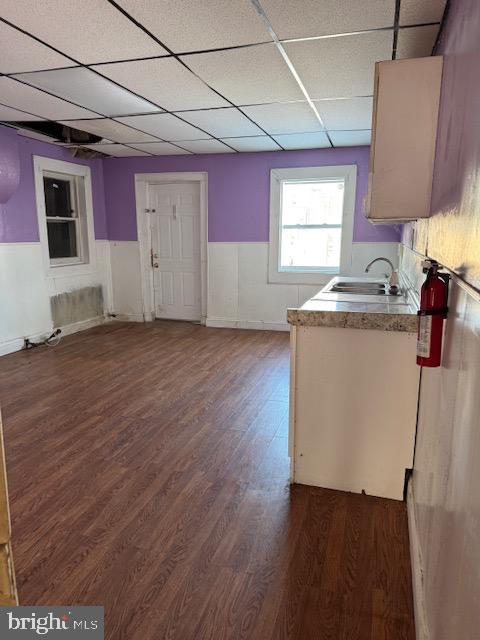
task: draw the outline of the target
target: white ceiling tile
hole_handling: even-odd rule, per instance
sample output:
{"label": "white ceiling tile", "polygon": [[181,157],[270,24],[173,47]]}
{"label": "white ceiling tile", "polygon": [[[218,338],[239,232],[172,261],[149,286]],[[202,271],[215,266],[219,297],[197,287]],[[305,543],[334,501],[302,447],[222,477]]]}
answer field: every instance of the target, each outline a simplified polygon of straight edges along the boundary
{"label": "white ceiling tile", "polygon": [[172,58],[162,58],[156,59],[112,64],[95,67],[99,72],[117,82],[168,110],[175,110],[214,107],[227,105],[227,102],[220,97],[203,82],[176,60]]}
{"label": "white ceiling tile", "polygon": [[137,149],[132,148],[119,144],[111,144],[97,143],[99,144],[85,145],[81,145],[81,146],[113,156],[118,157],[148,156],[149,154]]}
{"label": "white ceiling tile", "polygon": [[296,103],[283,103],[256,105],[242,108],[245,112],[267,132],[273,134],[316,131],[321,130],[322,126],[318,119],[315,115],[313,110],[307,102],[300,102]]}
{"label": "white ceiling tile", "polygon": [[369,95],[373,93],[374,65],[377,61],[391,59],[393,40],[393,31],[380,31],[372,33],[329,39],[290,43],[285,45],[286,50],[309,94],[312,99],[321,98],[339,98],[353,96]]}
{"label": "white ceiling tile", "polygon": [[135,148],[156,155],[182,155],[189,154],[189,152],[167,142],[156,142],[156,143],[134,144]]}
{"label": "white ceiling tile", "polygon": [[373,98],[369,97],[363,98],[354,98],[343,100],[332,100],[316,101],[315,104],[319,113],[323,120],[327,129],[336,129],[340,130],[357,129],[368,129],[371,127],[373,104]]}
{"label": "white ceiling tile", "polygon": [[370,0],[366,1],[332,0],[298,0],[294,2],[280,2],[276,0],[262,0],[262,5],[279,39],[289,38],[310,37],[393,26],[395,10],[395,0]]}
{"label": "white ceiling tile", "polygon": [[224,138],[225,142],[240,152],[279,151],[282,148],[274,142],[269,136],[255,136],[254,137],[228,138]]}
{"label": "white ceiling tile", "polygon": [[211,140],[202,140],[182,141],[181,144],[182,147],[194,153],[199,154],[206,154],[229,153],[234,153],[234,151],[219,141],[210,139]]}
{"label": "white ceiling tile", "polygon": [[273,136],[279,143],[282,147],[288,150],[316,148],[326,148],[331,146],[325,132],[312,132],[310,133],[298,133],[279,135],[275,135]]}
{"label": "white ceiling tile", "polygon": [[2,0],[1,11],[2,17],[77,60],[87,64],[146,56],[162,55],[166,51],[111,4],[103,0],[50,0],[46,2],[35,0]]}
{"label": "white ceiling tile", "polygon": [[0,94],[2,103],[9,106],[20,109],[41,117],[54,120],[88,118],[95,117],[95,113],[69,103],[31,87],[6,77],[0,77]]}
{"label": "white ceiling tile", "polygon": [[0,40],[2,48],[2,54],[0,58],[0,73],[16,73],[67,66],[74,64],[67,58],[3,22],[0,22]]}
{"label": "white ceiling tile", "polygon": [[92,119],[88,120],[84,120],[64,121],[63,123],[67,126],[91,133],[111,140],[118,143],[148,142],[157,140],[154,136],[138,131],[118,122],[106,119]]}
{"label": "white ceiling tile", "polygon": [[176,0],[119,0],[119,4],[131,15],[150,30],[167,46],[176,52],[182,52],[224,47],[267,41],[271,39],[262,21],[250,1],[228,0],[184,0],[180,3]]}
{"label": "white ceiling tile", "polygon": [[371,139],[371,130],[353,130],[351,131],[329,131],[329,134],[334,146],[359,146],[370,145]]}
{"label": "white ceiling tile", "polygon": [[227,108],[225,109],[219,109],[200,111],[182,112],[180,115],[189,122],[206,130],[214,136],[220,138],[232,136],[249,136],[262,135],[262,131],[238,110],[234,108]]}
{"label": "white ceiling tile", "polygon": [[441,21],[445,7],[446,0],[426,0],[422,1],[416,0],[402,0],[400,7],[400,25],[411,24],[417,24],[429,22]]}
{"label": "white ceiling tile", "polygon": [[145,100],[141,99],[88,69],[77,67],[73,68],[15,75],[15,77],[24,81],[29,84],[86,107],[100,114],[109,116],[158,111],[158,108]]}
{"label": "white ceiling tile", "polygon": [[142,131],[146,132],[168,141],[206,139],[212,137],[184,121],[170,114],[161,113],[148,115],[117,118],[118,122],[137,128]]}
{"label": "white ceiling tile", "polygon": [[212,87],[237,104],[247,104],[295,100],[302,100],[304,97],[292,75],[277,49],[273,44],[266,44],[252,47],[186,56],[182,58],[192,69]]}
{"label": "white ceiling tile", "polygon": [[405,58],[426,57],[431,55],[436,39],[439,30],[439,26],[427,26],[423,27],[417,27],[400,29],[398,35],[396,59]]}
{"label": "white ceiling tile", "polygon": [[41,118],[10,107],[5,106],[0,104],[0,121],[8,122],[9,121],[36,121],[41,120]]}

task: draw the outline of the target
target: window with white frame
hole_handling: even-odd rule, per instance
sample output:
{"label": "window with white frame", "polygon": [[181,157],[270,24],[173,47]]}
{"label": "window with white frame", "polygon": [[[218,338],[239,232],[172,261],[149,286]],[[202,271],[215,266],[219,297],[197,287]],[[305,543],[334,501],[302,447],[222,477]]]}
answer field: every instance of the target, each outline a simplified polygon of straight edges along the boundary
{"label": "window with white frame", "polygon": [[89,264],[94,235],[93,230],[93,212],[91,192],[91,180],[89,167],[42,157],[34,157],[36,191],[40,236],[44,251],[45,261],[49,269],[60,267],[74,267]]}
{"label": "window with white frame", "polygon": [[269,282],[320,283],[326,280],[325,274],[348,273],[351,260],[356,173],[356,165],[343,166],[315,167],[288,169],[275,169],[271,171],[269,277]]}

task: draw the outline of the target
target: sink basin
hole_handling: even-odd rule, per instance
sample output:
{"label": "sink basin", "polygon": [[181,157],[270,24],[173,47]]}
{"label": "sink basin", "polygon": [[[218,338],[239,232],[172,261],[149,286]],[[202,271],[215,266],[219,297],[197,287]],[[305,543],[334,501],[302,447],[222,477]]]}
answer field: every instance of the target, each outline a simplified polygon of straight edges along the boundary
{"label": "sink basin", "polygon": [[384,281],[372,280],[361,280],[334,278],[322,291],[322,293],[341,293],[350,295],[367,296],[387,296],[390,300],[392,296],[398,297],[401,293],[399,289],[396,293],[390,293],[388,283]]}
{"label": "sink basin", "polygon": [[333,286],[330,290],[331,292],[344,293],[363,295],[386,295],[386,292],[384,288],[377,288],[379,289],[371,288],[364,289],[360,288],[354,288]]}
{"label": "sink basin", "polygon": [[329,288],[329,291],[333,292],[366,295],[385,295],[387,292],[387,285],[382,283],[358,281],[338,281]]}
{"label": "sink basin", "polygon": [[385,288],[387,285],[384,283],[379,282],[361,281],[344,281],[340,280],[335,283],[334,287],[335,286],[341,287],[358,288],[356,287],[363,288]]}

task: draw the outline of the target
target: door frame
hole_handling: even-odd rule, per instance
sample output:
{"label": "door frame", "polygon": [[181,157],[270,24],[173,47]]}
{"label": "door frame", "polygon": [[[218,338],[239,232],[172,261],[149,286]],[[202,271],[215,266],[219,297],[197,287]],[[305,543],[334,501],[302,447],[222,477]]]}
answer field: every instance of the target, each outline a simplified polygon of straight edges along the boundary
{"label": "door frame", "polygon": [[156,185],[174,183],[198,182],[200,189],[200,265],[201,287],[201,323],[206,324],[207,308],[207,269],[208,215],[208,172],[159,172],[157,173],[141,173],[135,174],[135,186],[136,208],[137,230],[140,258],[142,309],[145,321],[155,321],[153,271],[150,263],[151,235],[149,216],[148,190],[150,185]]}

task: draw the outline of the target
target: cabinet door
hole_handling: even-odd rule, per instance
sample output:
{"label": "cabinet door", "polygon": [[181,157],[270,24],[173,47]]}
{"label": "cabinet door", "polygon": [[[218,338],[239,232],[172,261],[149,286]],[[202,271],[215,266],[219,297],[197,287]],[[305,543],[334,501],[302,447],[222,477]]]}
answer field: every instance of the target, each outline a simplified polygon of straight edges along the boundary
{"label": "cabinet door", "polygon": [[369,180],[366,214],[371,221],[382,222],[403,221],[429,217],[430,207],[443,57],[432,57],[381,62],[376,64],[375,77],[375,90]]}

